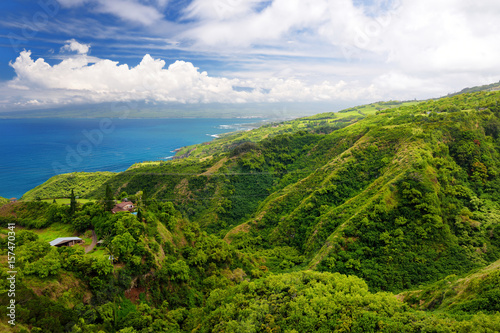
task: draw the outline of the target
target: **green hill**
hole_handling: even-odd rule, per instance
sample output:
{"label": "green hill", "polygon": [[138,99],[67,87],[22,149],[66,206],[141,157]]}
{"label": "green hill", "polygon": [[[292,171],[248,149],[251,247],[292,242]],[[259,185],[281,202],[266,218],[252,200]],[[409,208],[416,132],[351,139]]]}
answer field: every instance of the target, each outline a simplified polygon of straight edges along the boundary
{"label": "green hill", "polygon": [[115,175],[115,173],[109,172],[96,172],[92,173],[84,172],[75,172],[73,173],[57,175],[51,178],[46,182],[25,193],[22,198],[24,200],[48,199],[57,198],[68,198],[73,188],[75,195],[80,197],[85,198],[93,191]]}
{"label": "green hill", "polygon": [[[26,300],[37,298],[29,293],[37,283],[43,285],[67,273],[92,293],[92,301],[65,300],[81,305],[58,310],[60,327],[76,325],[75,331],[135,332],[162,331],[246,331],[306,332],[310,331],[393,332],[413,331],[466,332],[474,329],[498,331],[498,264],[500,249],[500,91],[480,91],[421,102],[385,102],[268,125],[251,131],[229,134],[210,143],[182,148],[176,160],[137,164],[122,173],[60,175],[24,195],[24,201],[0,211],[0,223],[5,226],[13,221],[26,228],[43,228],[36,232],[44,233],[50,225],[69,225],[80,234],[93,228],[105,245],[96,256],[67,249],[49,249],[28,232],[21,243],[19,265],[26,271]],[[76,195],[95,200],[75,207],[28,200],[61,196],[74,188]],[[139,208],[136,216],[126,213],[112,214],[103,207],[114,198],[129,197]],[[45,318],[33,308],[27,307],[36,323]],[[58,298],[44,299],[50,307],[57,307]],[[83,322],[71,322],[71,314],[84,318]],[[104,253],[118,259],[112,265]],[[28,255],[35,248],[39,256]]]}
{"label": "green hill", "polygon": [[497,261],[492,264],[476,271],[463,277],[455,275],[450,275],[443,279],[435,283],[425,286],[424,288],[405,292],[400,295],[403,300],[414,308],[424,310],[432,310],[444,312],[474,314],[479,312],[490,313],[497,313],[500,309],[500,302],[498,301],[500,290],[500,261]]}
{"label": "green hill", "polygon": [[1,206],[5,204],[10,202],[10,200],[6,198],[0,197],[0,206]]}
{"label": "green hill", "polygon": [[449,96],[453,96],[461,94],[478,92],[481,91],[496,91],[500,90],[500,80],[499,82],[486,85],[478,86],[467,88],[462,89],[461,91],[453,94],[447,95]]}
{"label": "green hill", "polygon": [[[173,202],[186,218],[210,232],[225,238],[244,252],[266,251],[271,246],[292,247],[305,261],[285,263],[281,266],[298,266],[360,276],[374,289],[397,291],[454,274],[459,274],[497,259],[500,254],[495,236],[497,220],[489,218],[498,212],[500,158],[498,140],[500,125],[498,114],[499,92],[479,92],[374,111],[372,115],[341,117],[337,113],[325,114],[267,126],[250,132],[229,135],[210,144],[186,148],[181,154],[189,153],[189,157],[156,165],[138,165],[110,179],[107,183],[118,195],[121,190],[131,194],[141,190],[150,198]],[[90,195],[103,196],[104,186]]]}

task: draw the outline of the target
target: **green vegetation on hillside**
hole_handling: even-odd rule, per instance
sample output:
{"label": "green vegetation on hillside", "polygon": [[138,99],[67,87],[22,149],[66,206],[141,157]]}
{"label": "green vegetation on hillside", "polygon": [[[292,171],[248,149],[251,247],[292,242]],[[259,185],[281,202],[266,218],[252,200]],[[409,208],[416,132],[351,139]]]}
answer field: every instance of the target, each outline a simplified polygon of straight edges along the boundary
{"label": "green vegetation on hillside", "polygon": [[10,202],[10,200],[2,197],[0,197],[0,206],[1,206]]}
{"label": "green vegetation on hillside", "polygon": [[420,312],[410,310],[408,306],[396,299],[393,295],[385,293],[370,293],[366,284],[361,279],[346,275],[305,271],[294,273],[274,275],[251,282],[243,282],[237,286],[212,292],[206,302],[206,306],[200,311],[193,311],[189,314],[194,317],[187,330],[193,329],[197,332],[355,332],[361,333],[378,331],[391,332],[492,332],[500,330],[500,313],[490,317],[479,315],[475,316],[466,322],[444,316],[435,316]]}
{"label": "green vegetation on hillside", "polygon": [[500,80],[499,82],[486,85],[472,87],[470,88],[465,88],[463,89],[459,92],[453,94],[447,95],[449,96],[453,96],[461,94],[478,92],[481,91],[491,91],[500,90]]}
{"label": "green vegetation on hillside", "polygon": [[24,200],[29,200],[61,198],[69,198],[72,188],[75,192],[75,195],[81,198],[86,198],[86,196],[117,174],[110,172],[97,172],[93,173],[85,172],[74,172],[76,173],[63,174],[52,177],[45,183],[25,193],[22,198]]}
{"label": "green vegetation on hillside", "polygon": [[406,302],[415,308],[425,310],[435,310],[443,312],[447,312],[463,314],[473,314],[479,312],[494,314],[500,312],[500,259],[485,268],[461,278],[456,275],[450,275],[445,278],[422,289],[405,292],[401,295]]}
{"label": "green vegetation on hillside", "polygon": [[[22,278],[21,322],[27,329],[60,332],[206,332],[210,331],[247,332],[444,332],[499,331],[500,187],[500,92],[484,91],[421,102],[385,102],[268,125],[252,131],[228,134],[210,143],[186,147],[178,153],[184,157],[166,162],[137,164],[122,173],[56,177],[22,198],[47,198],[63,190],[68,198],[71,192],[90,200],[86,203],[70,200],[70,205],[35,200],[6,205],[0,211],[0,224],[4,227],[13,222],[27,230],[19,231],[18,263]],[[46,240],[59,230],[63,235],[96,233],[103,246],[86,255],[81,246],[51,249]],[[136,204],[136,214],[109,212],[116,199],[128,198]],[[42,293],[58,281],[63,289],[71,285],[80,286],[60,300],[60,293]],[[40,301],[55,314],[49,318],[36,311]]]}

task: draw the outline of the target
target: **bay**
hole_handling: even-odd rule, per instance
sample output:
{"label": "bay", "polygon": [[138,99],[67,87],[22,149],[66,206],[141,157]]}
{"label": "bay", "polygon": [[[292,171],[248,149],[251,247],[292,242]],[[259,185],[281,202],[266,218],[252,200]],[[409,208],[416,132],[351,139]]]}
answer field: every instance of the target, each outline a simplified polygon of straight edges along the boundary
{"label": "bay", "polygon": [[209,141],[219,134],[247,128],[262,119],[195,118],[139,119],[98,118],[88,119],[78,119],[44,118],[42,119],[0,119],[0,196],[8,198],[14,197],[19,198],[27,191],[41,184],[56,174],[80,171],[94,172],[99,171],[108,171],[119,172],[138,162],[156,160],[167,160],[175,154],[172,150],[185,146]]}

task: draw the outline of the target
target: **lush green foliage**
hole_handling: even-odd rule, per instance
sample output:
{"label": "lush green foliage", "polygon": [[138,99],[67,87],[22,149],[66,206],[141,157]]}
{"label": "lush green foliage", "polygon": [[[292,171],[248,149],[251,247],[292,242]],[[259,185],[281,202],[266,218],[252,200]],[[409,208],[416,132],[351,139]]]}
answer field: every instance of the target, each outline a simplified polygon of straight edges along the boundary
{"label": "lush green foliage", "polygon": [[276,275],[252,282],[244,282],[235,287],[222,290],[214,290],[210,295],[204,308],[192,310],[188,317],[186,329],[193,329],[197,332],[347,332],[373,332],[377,331],[392,332],[468,332],[471,328],[475,331],[495,331],[500,329],[500,316],[484,321],[482,316],[477,316],[468,322],[463,322],[445,317],[439,317],[412,311],[405,305],[388,293],[370,293],[366,284],[358,278],[336,274],[304,271],[295,273]]}
{"label": "lush green foliage", "polygon": [[1,206],[10,202],[10,200],[2,197],[0,197],[0,206]]}
{"label": "lush green foliage", "polygon": [[[500,186],[500,92],[480,92],[421,102],[380,102],[335,113],[325,113],[226,136],[209,144],[187,147],[179,153],[187,157],[168,162],[137,164],[121,174],[89,177],[82,193],[76,177],[63,176],[65,196],[84,195],[96,202],[65,205],[34,200],[7,205],[0,210],[0,224],[4,227],[13,222],[28,229],[18,233],[16,253],[26,302],[20,307],[27,318],[22,323],[47,331],[95,332],[227,331],[306,332],[312,331],[337,332],[462,332],[499,330]],[[89,236],[92,228],[104,245],[86,255],[81,247],[51,249],[42,232],[60,225]],[[92,293],[87,298],[70,294],[65,298],[38,296],[30,290],[49,290],[49,284],[65,280]],[[137,214],[109,212],[116,199],[127,197],[137,205]],[[38,300],[56,313],[51,319],[44,318],[33,307]],[[57,193],[55,179],[37,189],[38,193]],[[404,291],[405,304],[386,292]],[[420,309],[442,311],[423,313]],[[0,242],[6,250],[6,237]]]}
{"label": "lush green foliage", "polygon": [[74,194],[82,198],[86,198],[88,194],[92,192],[106,181],[112,178],[116,174],[111,172],[97,172],[93,173],[79,172],[74,173],[58,175],[51,178],[45,183],[27,192],[23,196],[23,200],[31,200],[51,198],[66,198],[70,197],[70,193],[74,189]]}
{"label": "lush green foliage", "polygon": [[435,283],[431,284],[420,290],[404,292],[402,296],[406,302],[415,308],[427,310],[438,310],[458,314],[473,314],[478,312],[491,313],[491,314],[499,312],[499,303],[500,278],[500,260],[485,268],[461,278],[455,275],[450,275],[443,279]]}

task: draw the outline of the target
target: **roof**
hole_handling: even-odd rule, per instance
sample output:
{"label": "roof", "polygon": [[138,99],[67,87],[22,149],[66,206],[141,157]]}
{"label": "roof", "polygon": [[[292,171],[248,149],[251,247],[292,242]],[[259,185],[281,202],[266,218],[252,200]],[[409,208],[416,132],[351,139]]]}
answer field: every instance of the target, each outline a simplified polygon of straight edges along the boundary
{"label": "roof", "polygon": [[122,202],[115,205],[115,207],[118,207],[123,209],[124,208],[128,206],[132,206],[133,208],[133,203],[128,201],[126,202]]}
{"label": "roof", "polygon": [[77,237],[60,237],[55,239],[49,243],[51,246],[55,246],[60,244],[75,240],[82,240],[81,238]]}
{"label": "roof", "polygon": [[134,207],[134,205],[132,202],[128,201],[127,202],[123,202],[116,204],[112,210],[113,213],[125,211],[133,211]]}

